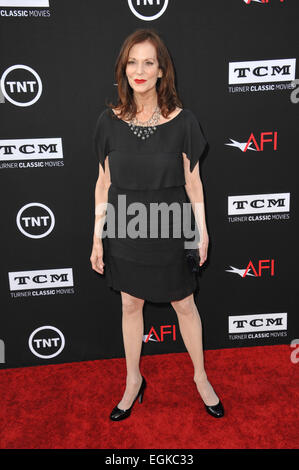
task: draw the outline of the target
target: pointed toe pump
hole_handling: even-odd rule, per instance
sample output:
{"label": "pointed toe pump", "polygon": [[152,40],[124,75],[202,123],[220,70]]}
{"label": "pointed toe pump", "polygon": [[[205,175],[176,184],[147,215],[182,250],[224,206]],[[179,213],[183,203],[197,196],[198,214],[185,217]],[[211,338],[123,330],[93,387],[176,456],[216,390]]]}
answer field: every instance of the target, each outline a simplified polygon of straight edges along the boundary
{"label": "pointed toe pump", "polygon": [[115,406],[112,411],[110,415],[110,419],[114,421],[119,421],[124,419],[130,416],[133,406],[138,397],[139,399],[139,403],[142,403],[144,391],[146,386],[146,381],[144,377],[142,375],[142,382],[139,390],[138,393],[133,401],[131,407],[126,410],[122,410],[117,407],[119,406]]}
{"label": "pointed toe pump", "polygon": [[218,418],[225,416],[224,415],[224,409],[221,401],[219,398],[219,402],[215,405],[211,405],[209,406],[205,404],[205,408],[208,413],[212,416]]}

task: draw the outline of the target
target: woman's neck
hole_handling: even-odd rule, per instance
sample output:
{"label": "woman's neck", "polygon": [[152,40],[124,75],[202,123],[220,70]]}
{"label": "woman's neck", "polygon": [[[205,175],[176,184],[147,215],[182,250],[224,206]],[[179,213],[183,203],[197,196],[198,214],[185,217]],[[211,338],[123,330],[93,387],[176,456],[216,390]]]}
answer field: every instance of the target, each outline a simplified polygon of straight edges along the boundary
{"label": "woman's neck", "polygon": [[148,96],[139,95],[135,93],[134,96],[137,108],[137,113],[141,113],[144,115],[152,114],[154,111],[157,105],[158,100],[157,99],[157,94],[155,91],[155,93]]}

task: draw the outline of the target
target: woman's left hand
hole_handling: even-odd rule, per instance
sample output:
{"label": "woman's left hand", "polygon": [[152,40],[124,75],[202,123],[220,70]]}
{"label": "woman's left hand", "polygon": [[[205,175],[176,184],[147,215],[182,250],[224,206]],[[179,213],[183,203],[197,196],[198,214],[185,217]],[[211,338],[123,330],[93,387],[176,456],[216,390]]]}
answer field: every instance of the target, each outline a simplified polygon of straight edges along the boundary
{"label": "woman's left hand", "polygon": [[199,265],[201,267],[207,259],[207,255],[209,243],[209,238],[207,234],[206,234],[198,245],[199,255],[200,258]]}

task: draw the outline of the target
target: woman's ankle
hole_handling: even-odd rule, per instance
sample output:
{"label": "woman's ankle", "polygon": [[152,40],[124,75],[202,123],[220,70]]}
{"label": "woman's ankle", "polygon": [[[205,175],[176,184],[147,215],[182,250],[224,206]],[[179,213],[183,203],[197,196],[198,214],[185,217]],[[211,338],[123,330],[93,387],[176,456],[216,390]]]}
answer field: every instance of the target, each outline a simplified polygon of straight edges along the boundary
{"label": "woman's ankle", "polygon": [[141,372],[135,372],[137,373],[133,373],[127,374],[126,381],[126,382],[131,384],[135,384],[139,383],[142,378],[142,376]]}
{"label": "woman's ankle", "polygon": [[207,375],[205,371],[205,370],[202,371],[194,373],[194,377],[193,378],[194,382],[198,383],[202,382],[206,382],[208,380]]}

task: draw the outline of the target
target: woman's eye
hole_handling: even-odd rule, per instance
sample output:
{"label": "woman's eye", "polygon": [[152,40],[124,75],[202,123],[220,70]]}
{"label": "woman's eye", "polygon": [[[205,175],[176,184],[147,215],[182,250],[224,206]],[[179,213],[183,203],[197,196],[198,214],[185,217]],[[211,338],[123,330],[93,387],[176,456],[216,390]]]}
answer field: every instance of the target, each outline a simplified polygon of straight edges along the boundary
{"label": "woman's eye", "polygon": [[[154,65],[153,64],[152,62],[146,62],[146,64],[150,65]],[[135,62],[133,61],[128,61],[128,64],[132,64]]]}

